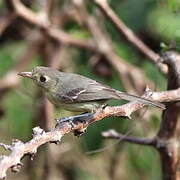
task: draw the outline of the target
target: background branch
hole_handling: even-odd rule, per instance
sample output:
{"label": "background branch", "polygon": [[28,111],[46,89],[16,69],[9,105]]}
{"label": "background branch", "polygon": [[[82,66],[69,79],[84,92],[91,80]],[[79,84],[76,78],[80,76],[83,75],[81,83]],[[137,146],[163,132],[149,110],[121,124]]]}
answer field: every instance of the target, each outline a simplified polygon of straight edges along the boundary
{"label": "background branch", "polygon": [[120,134],[114,130],[107,130],[109,131],[102,132],[102,136],[105,138],[112,139],[116,139],[121,141],[122,142],[126,142],[142,145],[149,145],[154,146],[158,143],[156,143],[156,139],[152,138],[151,139],[145,138],[140,138],[131,136],[123,135]]}
{"label": "background branch", "polygon": [[161,63],[159,63],[160,56],[152,50],[139,38],[133,32],[130,28],[128,28],[114,12],[110,7],[107,2],[107,0],[94,0],[94,1],[96,4],[109,19],[115,26],[119,32],[123,34],[127,39],[129,41],[135,46],[145,55],[156,64],[156,65],[162,72],[167,73],[167,66]]}
{"label": "background branch", "polygon": [[96,51],[96,49],[93,44],[92,41],[88,41],[79,39],[77,39],[66,33],[61,30],[58,29],[51,24],[48,18],[48,16],[42,16],[41,12],[40,14],[39,14],[32,11],[23,5],[20,1],[21,0],[11,0],[12,6],[14,7],[15,11],[19,17],[23,18],[23,19],[32,24],[43,30],[47,35],[53,39],[59,41],[57,42],[61,43],[65,45],[74,46],[81,48],[84,48],[90,50]]}
{"label": "background branch", "polygon": [[13,13],[9,13],[9,12],[1,16],[0,17],[0,37],[2,35],[5,30],[9,25],[16,17]]}

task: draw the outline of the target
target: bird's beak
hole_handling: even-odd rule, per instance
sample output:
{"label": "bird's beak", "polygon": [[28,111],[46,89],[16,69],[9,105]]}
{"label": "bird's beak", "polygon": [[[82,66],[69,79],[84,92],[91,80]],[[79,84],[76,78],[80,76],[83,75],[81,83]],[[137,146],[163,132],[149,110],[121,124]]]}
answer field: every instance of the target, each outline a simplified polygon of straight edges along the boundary
{"label": "bird's beak", "polygon": [[32,72],[21,72],[17,74],[21,76],[24,77],[31,78],[32,80]]}

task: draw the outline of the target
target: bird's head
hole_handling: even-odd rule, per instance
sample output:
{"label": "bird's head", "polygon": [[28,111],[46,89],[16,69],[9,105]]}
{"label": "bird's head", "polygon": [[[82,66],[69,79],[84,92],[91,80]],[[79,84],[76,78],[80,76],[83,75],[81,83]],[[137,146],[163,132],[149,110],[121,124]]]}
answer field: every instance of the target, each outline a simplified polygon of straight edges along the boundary
{"label": "bird's head", "polygon": [[18,73],[18,75],[32,79],[36,84],[42,88],[47,91],[51,90],[55,88],[58,81],[58,77],[59,71],[51,68],[40,66],[34,68],[33,69],[31,72],[22,72]]}

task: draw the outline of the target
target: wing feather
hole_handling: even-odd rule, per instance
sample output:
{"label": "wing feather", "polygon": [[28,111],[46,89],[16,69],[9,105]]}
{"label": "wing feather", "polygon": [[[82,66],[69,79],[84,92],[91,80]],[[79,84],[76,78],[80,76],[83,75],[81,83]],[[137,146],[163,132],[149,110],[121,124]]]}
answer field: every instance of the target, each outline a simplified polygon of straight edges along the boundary
{"label": "wing feather", "polygon": [[108,86],[107,86],[96,81],[80,75],[74,74],[68,74],[65,79],[62,78],[60,82],[59,87],[61,87],[58,91],[58,93],[59,94],[55,95],[59,97],[59,101],[67,103],[90,102],[89,101],[110,99],[114,97],[116,93],[115,94],[116,91]]}
{"label": "wing feather", "polygon": [[90,83],[87,88],[76,88],[71,90],[67,92],[66,93],[62,98],[67,97],[65,101],[70,103],[75,102],[73,103],[82,102],[87,102],[96,100],[109,99],[113,98],[113,93],[114,93],[113,89],[109,88],[104,86],[99,83]]}

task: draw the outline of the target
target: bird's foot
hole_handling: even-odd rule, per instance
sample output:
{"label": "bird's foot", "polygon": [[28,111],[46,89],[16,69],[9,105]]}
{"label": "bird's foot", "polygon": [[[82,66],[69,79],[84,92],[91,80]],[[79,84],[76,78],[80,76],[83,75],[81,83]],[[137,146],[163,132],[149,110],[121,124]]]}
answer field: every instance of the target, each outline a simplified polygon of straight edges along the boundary
{"label": "bird's foot", "polygon": [[84,113],[79,115],[67,117],[63,117],[57,120],[57,124],[60,124],[64,122],[73,122],[71,123],[76,124],[78,122],[82,123],[86,123],[92,116],[94,114],[88,113]]}
{"label": "bird's foot", "polygon": [[56,120],[56,127],[63,123],[68,122],[69,122],[69,123],[73,129],[74,125],[75,126],[73,122],[74,118],[74,116],[69,116],[71,117],[63,117]]}
{"label": "bird's foot", "polygon": [[89,119],[91,119],[93,114],[87,113],[82,113],[84,114],[74,116],[66,117],[61,118],[57,120],[57,122],[56,127],[65,122],[69,122],[70,126],[71,124],[71,129],[72,129],[75,136],[80,136],[84,134],[86,130],[86,128],[79,130],[73,130],[78,123],[82,123],[85,124],[87,123]]}
{"label": "bird's foot", "polygon": [[85,127],[84,129],[80,130],[74,130],[73,132],[74,136],[80,137],[81,136],[85,134],[87,130]]}

